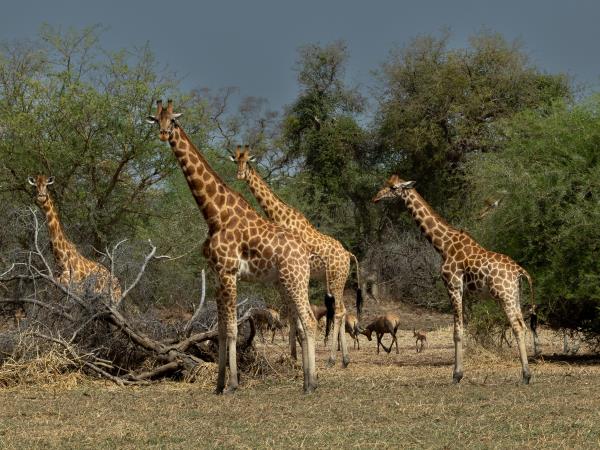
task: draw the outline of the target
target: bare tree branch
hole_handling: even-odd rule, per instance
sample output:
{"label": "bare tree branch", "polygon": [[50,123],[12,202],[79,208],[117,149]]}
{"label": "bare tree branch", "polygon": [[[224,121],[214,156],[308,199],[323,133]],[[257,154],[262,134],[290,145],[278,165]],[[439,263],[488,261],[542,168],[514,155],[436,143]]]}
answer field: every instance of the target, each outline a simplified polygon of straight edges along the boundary
{"label": "bare tree branch", "polygon": [[189,336],[193,322],[197,319],[204,305],[205,300],[206,288],[205,270],[202,268],[201,275],[201,295],[200,302],[198,306],[192,316],[189,320],[184,329],[184,335],[189,337]]}

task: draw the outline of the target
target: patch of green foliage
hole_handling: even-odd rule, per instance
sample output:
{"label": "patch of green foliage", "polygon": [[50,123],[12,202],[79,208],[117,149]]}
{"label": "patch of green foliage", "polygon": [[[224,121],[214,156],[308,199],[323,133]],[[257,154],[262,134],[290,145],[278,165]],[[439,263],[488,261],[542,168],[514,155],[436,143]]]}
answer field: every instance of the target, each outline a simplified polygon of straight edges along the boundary
{"label": "patch of green foliage", "polygon": [[538,303],[542,306],[543,317],[551,326],[571,328],[596,333],[600,331],[600,213],[600,97],[596,95],[575,107],[561,102],[546,111],[530,110],[519,114],[502,124],[501,131],[503,151],[475,156],[469,164],[469,180],[473,185],[475,202],[481,202],[484,197],[502,197],[500,207],[477,225],[476,233],[483,244],[494,250],[509,254],[532,274]]}

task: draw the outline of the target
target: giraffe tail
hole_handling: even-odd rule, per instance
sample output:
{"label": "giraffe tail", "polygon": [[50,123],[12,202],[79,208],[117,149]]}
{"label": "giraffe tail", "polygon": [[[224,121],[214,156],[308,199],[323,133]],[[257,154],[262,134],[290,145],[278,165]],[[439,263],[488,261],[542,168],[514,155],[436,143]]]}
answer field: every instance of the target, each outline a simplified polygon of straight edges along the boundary
{"label": "giraffe tail", "polygon": [[313,257],[318,259],[322,261],[324,266],[326,285],[326,292],[324,302],[326,309],[326,318],[325,337],[329,336],[330,329],[334,319],[335,313],[335,297],[331,293],[331,288],[329,278],[329,274],[327,261],[321,256],[315,253],[311,253],[311,258]]}
{"label": "giraffe tail", "polygon": [[535,304],[535,298],[533,286],[532,279],[528,272],[524,269],[521,268],[521,274],[526,278],[529,285],[530,291],[530,327],[533,333],[536,333],[538,323],[538,319],[536,310],[537,308]]}
{"label": "giraffe tail", "polygon": [[326,307],[326,319],[325,336],[329,336],[329,335],[334,318],[335,314],[335,299],[333,295],[329,293],[326,293],[324,302]]}
{"label": "giraffe tail", "polygon": [[349,253],[354,260],[356,268],[357,289],[356,290],[356,304],[357,318],[360,319],[361,314],[364,301],[360,281],[360,270],[358,261],[355,255],[351,253]]}

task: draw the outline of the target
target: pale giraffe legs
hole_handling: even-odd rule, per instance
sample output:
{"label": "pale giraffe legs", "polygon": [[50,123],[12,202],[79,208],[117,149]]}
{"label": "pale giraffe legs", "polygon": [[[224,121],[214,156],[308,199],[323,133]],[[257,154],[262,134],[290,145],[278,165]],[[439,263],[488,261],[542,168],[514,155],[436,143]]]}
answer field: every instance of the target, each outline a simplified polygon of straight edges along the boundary
{"label": "pale giraffe legs", "polygon": [[[308,300],[308,291],[309,269],[307,264],[306,272],[303,274],[298,271],[300,270],[288,271],[284,267],[280,267],[280,273],[284,274],[281,284],[287,298],[296,311],[290,315],[296,323],[295,332],[300,335],[303,361],[304,385],[304,393],[312,393],[317,388],[315,343],[316,333],[316,320],[310,308]],[[295,279],[291,279],[284,276],[291,273]]]}
{"label": "pale giraffe legs", "polygon": [[[234,274],[221,274],[219,278],[220,283],[218,299],[218,320],[219,342],[219,363],[216,393],[234,393],[238,386],[237,355],[237,350],[236,346],[237,338],[236,295],[236,279]],[[225,378],[227,361],[229,364],[229,380],[227,389],[225,391]]]}
{"label": "pale giraffe legs", "polygon": [[463,312],[462,297],[463,291],[462,280],[460,277],[457,281],[456,278],[452,280],[454,284],[447,283],[448,291],[453,308],[454,314],[454,333],[455,355],[455,363],[453,371],[453,381],[455,384],[460,382],[463,377]]}
{"label": "pale giraffe legs", "polygon": [[529,384],[531,378],[531,374],[529,369],[526,345],[526,326],[522,314],[518,300],[519,291],[518,287],[513,290],[512,294],[507,293],[503,296],[498,296],[507,317],[510,323],[515,337],[517,341],[522,367],[522,380],[523,384]]}
{"label": "pale giraffe legs", "polygon": [[303,364],[304,384],[304,393],[312,393],[317,387],[316,372],[316,357],[315,346],[316,322],[314,318],[305,311],[300,311],[296,318],[296,332],[300,335]]}
{"label": "pale giraffe legs", "polygon": [[347,272],[346,276],[333,280],[333,274],[329,274],[329,279],[332,280],[332,294],[334,295],[335,307],[335,312],[333,328],[333,338],[331,344],[331,352],[328,361],[328,366],[333,366],[335,363],[338,344],[338,338],[341,347],[342,355],[342,365],[345,369],[349,365],[350,361],[345,331],[345,323],[346,309],[343,300],[343,293],[345,284],[347,277]]}

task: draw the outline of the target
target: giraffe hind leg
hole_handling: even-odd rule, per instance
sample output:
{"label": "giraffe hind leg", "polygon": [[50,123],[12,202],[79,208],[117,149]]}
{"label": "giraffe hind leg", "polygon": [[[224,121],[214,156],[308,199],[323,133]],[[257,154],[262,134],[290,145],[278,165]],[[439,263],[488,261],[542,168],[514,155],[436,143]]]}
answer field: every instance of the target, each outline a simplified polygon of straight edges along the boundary
{"label": "giraffe hind leg", "polygon": [[515,287],[507,291],[500,291],[497,295],[501,303],[505,313],[509,321],[518,346],[520,358],[522,366],[522,380],[523,384],[529,384],[531,378],[531,374],[529,368],[526,347],[526,326],[523,318],[518,299],[519,291],[517,282]]}

